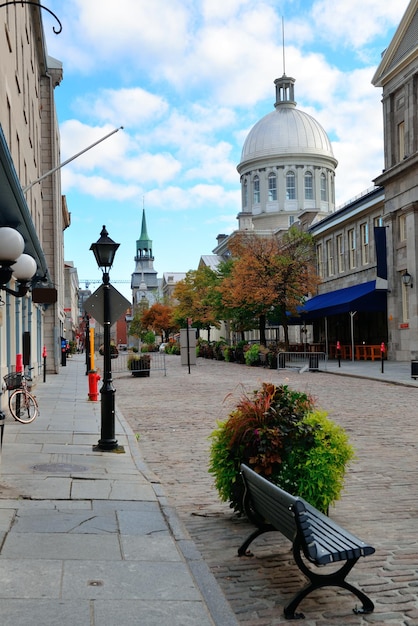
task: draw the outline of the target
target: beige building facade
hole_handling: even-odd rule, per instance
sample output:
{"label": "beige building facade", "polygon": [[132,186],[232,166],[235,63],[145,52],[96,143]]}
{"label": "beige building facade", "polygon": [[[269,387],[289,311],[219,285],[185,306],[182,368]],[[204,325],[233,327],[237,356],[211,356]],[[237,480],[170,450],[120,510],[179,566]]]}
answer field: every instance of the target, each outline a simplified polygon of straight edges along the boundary
{"label": "beige building facade", "polygon": [[[64,327],[64,274],[63,231],[69,224],[69,214],[61,192],[59,170],[37,182],[48,172],[60,166],[60,141],[54,101],[54,90],[62,78],[62,64],[47,55],[40,7],[18,3],[0,8],[0,79],[2,87],[0,95],[0,181],[2,192],[0,196],[0,226],[9,226],[21,232],[25,242],[25,252],[35,259],[37,268],[28,292],[24,297],[18,298],[0,289],[2,304],[0,308],[0,368],[2,377],[14,368],[17,354],[22,354],[22,334],[30,335],[30,360],[28,365],[34,368],[33,375],[40,375],[43,348],[48,349],[47,369],[55,374],[59,371],[61,343]],[[7,286],[12,289],[16,286],[13,278]]]}
{"label": "beige building facade", "polygon": [[[376,178],[375,183],[384,187],[385,196],[384,221],[388,236],[388,266],[389,272],[388,313],[389,346],[395,360],[417,359],[418,355],[418,169],[418,0],[412,0],[409,5],[393,38],[383,55],[372,81],[374,85],[383,90],[384,152],[384,171]],[[411,276],[409,284],[405,285],[404,274]]]}

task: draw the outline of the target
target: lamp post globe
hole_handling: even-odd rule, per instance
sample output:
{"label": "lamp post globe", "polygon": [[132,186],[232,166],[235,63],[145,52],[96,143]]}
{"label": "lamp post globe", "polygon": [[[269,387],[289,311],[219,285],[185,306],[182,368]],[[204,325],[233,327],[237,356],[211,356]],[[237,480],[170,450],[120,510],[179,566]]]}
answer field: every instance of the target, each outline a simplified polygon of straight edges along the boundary
{"label": "lamp post globe", "polygon": [[36,261],[30,255],[26,254],[21,254],[17,259],[11,266],[13,273],[13,277],[17,280],[21,282],[27,282],[35,275],[37,267]]}
{"label": "lamp post globe", "polygon": [[[24,253],[25,243],[23,237],[16,229],[9,227],[0,227],[0,288],[15,297],[23,297],[27,292],[29,288],[29,282],[35,274],[37,269],[37,264],[34,258],[29,255]],[[12,276],[18,283],[18,289],[14,290],[6,285],[11,280]]]}
{"label": "lamp post globe", "polygon": [[7,261],[12,262],[16,260],[24,251],[25,244],[22,236],[16,229],[9,227],[0,227],[0,261]]}

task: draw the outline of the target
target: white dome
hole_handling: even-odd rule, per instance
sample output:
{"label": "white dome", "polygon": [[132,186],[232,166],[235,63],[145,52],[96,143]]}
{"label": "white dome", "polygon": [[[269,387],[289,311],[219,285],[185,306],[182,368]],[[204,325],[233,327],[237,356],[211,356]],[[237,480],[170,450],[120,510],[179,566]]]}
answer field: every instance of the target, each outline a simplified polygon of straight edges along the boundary
{"label": "white dome", "polygon": [[262,158],[289,154],[312,155],[328,157],[336,162],[328,136],[320,124],[308,114],[297,109],[293,103],[288,102],[277,106],[275,110],[265,116],[252,128],[245,141],[242,152],[240,166],[249,161]]}

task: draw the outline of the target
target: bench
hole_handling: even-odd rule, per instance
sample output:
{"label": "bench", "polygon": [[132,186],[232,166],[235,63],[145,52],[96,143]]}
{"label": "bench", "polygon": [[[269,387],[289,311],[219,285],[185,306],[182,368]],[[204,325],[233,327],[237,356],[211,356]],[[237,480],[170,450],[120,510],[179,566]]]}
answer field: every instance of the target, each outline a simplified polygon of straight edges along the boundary
{"label": "bench", "polygon": [[[334,586],[348,590],[358,597],[363,607],[353,609],[354,613],[371,613],[374,609],[374,604],[364,593],[349,583],[345,579],[360,557],[373,554],[375,549],[348,532],[301,498],[293,496],[267,480],[244,464],[240,466],[245,487],[244,508],[249,520],[258,527],[244,542],[238,550],[238,556],[253,556],[248,550],[249,545],[259,536],[265,532],[278,531],[293,543],[293,558],[301,571],[309,580],[309,584],[299,591],[284,609],[284,616],[288,619],[299,619],[304,617],[303,613],[295,612],[301,601],[314,590],[328,586]],[[318,567],[339,561],[344,563],[337,571],[321,574],[310,568],[305,560]]]}

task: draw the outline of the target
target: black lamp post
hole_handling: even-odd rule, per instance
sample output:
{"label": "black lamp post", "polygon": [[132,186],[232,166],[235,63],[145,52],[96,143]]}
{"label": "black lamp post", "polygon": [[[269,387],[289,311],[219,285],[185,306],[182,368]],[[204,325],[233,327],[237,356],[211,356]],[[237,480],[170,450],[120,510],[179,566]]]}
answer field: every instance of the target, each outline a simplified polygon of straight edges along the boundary
{"label": "black lamp post", "polygon": [[104,363],[103,384],[100,391],[101,395],[101,437],[95,449],[105,451],[112,451],[118,449],[118,443],[115,437],[115,389],[113,385],[111,365],[110,328],[111,324],[109,271],[113,264],[116,252],[120,244],[116,243],[109,237],[105,226],[103,226],[99,240],[90,247],[94,254],[98,265],[102,269],[103,293],[104,345]]}

